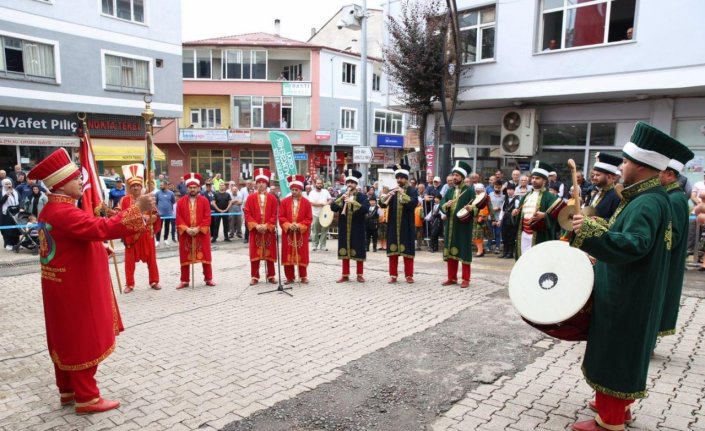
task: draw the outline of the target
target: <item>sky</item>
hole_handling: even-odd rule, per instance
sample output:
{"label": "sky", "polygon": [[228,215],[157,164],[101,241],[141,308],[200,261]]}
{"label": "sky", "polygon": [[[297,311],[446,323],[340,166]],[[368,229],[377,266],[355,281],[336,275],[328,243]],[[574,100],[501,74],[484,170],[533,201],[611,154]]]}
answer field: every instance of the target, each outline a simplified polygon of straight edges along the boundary
{"label": "sky", "polygon": [[[255,32],[274,33],[274,19],[281,19],[280,34],[285,37],[306,42],[310,36],[312,27],[319,29],[344,5],[354,3],[354,0],[212,0],[182,0],[182,41],[188,41]],[[368,1],[368,7],[377,6],[378,1]]]}

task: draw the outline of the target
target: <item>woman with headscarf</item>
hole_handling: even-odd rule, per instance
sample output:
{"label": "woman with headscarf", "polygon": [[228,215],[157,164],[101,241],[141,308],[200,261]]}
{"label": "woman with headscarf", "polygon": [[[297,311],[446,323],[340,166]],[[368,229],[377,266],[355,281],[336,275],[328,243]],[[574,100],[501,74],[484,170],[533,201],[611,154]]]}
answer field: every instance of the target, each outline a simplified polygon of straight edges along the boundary
{"label": "woman with headscarf", "polygon": [[[2,214],[1,223],[2,226],[11,226],[16,224],[11,214],[11,208],[19,206],[19,197],[17,191],[14,190],[11,179],[6,178],[2,180],[2,195],[0,198],[0,202]],[[1,230],[6,250],[13,250],[19,241],[18,231],[15,229],[3,229]]]}
{"label": "woman with headscarf", "polygon": [[46,195],[39,186],[35,184],[31,188],[31,193],[24,201],[23,205],[24,211],[33,215],[37,217],[42,210],[48,199]]}

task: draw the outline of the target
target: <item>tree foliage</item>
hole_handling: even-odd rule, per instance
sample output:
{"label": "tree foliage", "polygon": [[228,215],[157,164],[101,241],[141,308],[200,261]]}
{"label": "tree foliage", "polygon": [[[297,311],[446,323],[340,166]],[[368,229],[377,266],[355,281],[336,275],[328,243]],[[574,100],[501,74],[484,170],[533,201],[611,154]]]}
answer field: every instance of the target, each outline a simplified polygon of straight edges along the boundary
{"label": "tree foliage", "polygon": [[388,25],[390,36],[390,44],[384,49],[386,73],[391,77],[392,90],[396,92],[399,99],[412,113],[418,115],[424,125],[426,115],[433,111],[433,103],[442,97],[442,81],[444,76],[443,45],[447,30],[447,22],[445,18],[445,7],[440,0],[403,0],[400,17],[389,16]]}

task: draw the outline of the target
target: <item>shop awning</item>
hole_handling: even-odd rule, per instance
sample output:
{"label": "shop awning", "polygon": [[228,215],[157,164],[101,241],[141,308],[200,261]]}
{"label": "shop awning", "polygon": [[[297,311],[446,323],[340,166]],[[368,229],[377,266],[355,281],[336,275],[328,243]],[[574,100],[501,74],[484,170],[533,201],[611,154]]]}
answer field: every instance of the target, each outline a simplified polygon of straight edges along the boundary
{"label": "shop awning", "polygon": [[[96,161],[114,161],[137,162],[144,161],[145,155],[145,140],[102,139],[91,139],[94,155]],[[155,145],[154,148],[154,159],[158,161],[162,161],[166,160],[165,154]]]}

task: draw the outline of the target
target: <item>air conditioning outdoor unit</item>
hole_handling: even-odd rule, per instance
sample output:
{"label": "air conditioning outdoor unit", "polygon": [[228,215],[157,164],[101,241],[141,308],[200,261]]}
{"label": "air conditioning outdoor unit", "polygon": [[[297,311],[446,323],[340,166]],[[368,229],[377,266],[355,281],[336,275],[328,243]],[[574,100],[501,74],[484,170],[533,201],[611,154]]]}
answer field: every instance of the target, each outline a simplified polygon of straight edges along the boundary
{"label": "air conditioning outdoor unit", "polygon": [[538,143],[538,121],[537,114],[535,109],[515,109],[502,113],[501,129],[500,155],[506,157],[530,157],[534,155],[537,149]]}

